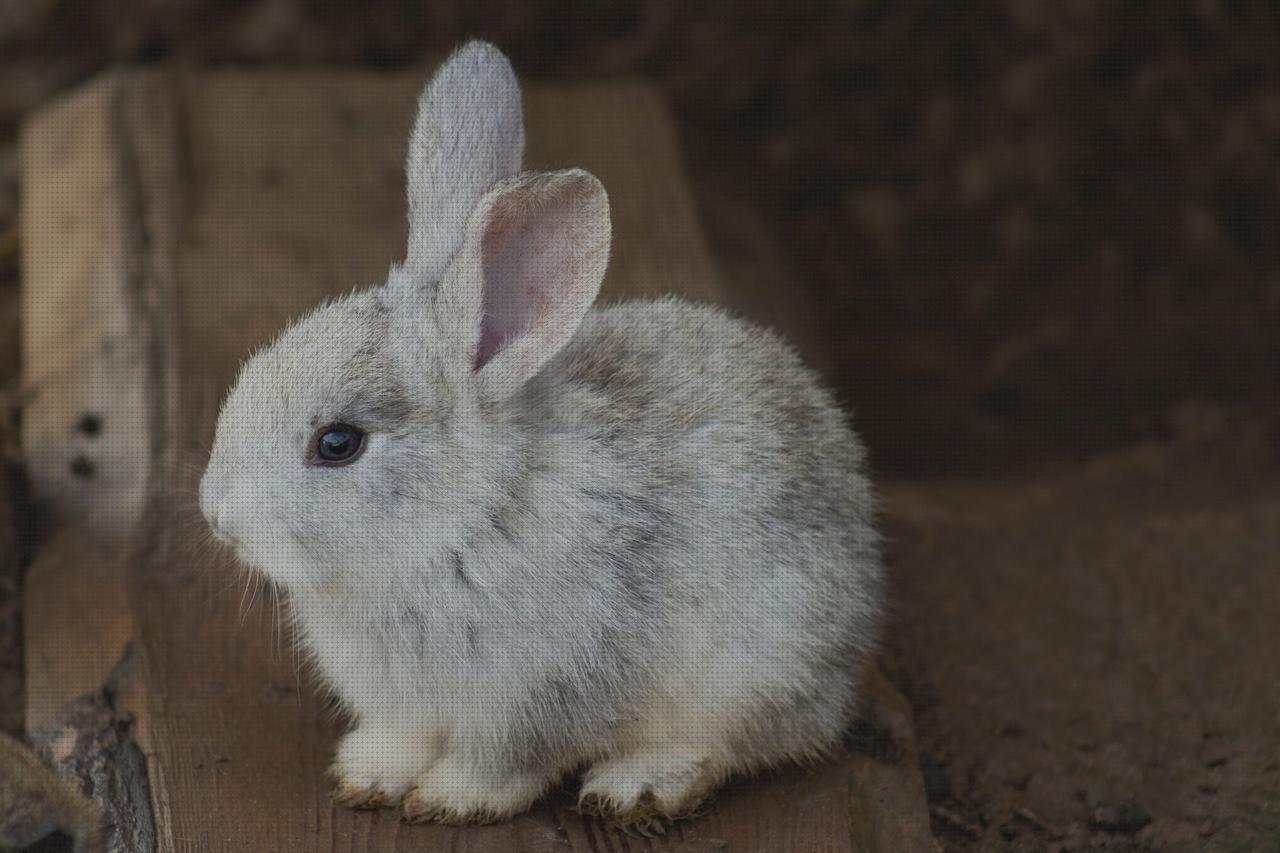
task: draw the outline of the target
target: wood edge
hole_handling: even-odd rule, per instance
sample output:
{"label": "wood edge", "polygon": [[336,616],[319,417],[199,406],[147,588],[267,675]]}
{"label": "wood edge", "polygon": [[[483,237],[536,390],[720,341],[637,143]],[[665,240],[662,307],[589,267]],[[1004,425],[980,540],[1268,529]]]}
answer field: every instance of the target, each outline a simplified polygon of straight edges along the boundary
{"label": "wood edge", "polygon": [[868,743],[855,747],[853,759],[854,776],[864,782],[851,784],[848,808],[851,825],[860,829],[854,836],[868,838],[870,853],[934,853],[936,848],[931,829],[922,773],[919,768],[911,705],[885,674],[877,660],[871,660],[864,671],[864,715],[858,724],[867,726]]}
{"label": "wood edge", "polygon": [[[137,566],[147,561],[152,511],[109,530],[85,518],[67,517],[33,548],[32,575],[24,595],[27,612],[40,615],[24,622],[27,672],[44,672],[46,663],[33,657],[54,642],[58,632],[83,630],[74,605],[86,606],[61,594],[69,588],[82,596],[97,591],[95,624],[75,642],[95,660],[75,673],[58,672],[28,681],[27,727],[32,740],[58,759],[59,768],[93,793],[115,829],[111,850],[148,851],[174,848],[159,810],[155,808],[149,770],[147,656],[137,612]],[[62,121],[80,111],[93,110],[106,124],[106,150],[99,152],[111,177],[106,203],[115,210],[122,233],[99,239],[121,239],[124,253],[124,288],[118,296],[128,302],[129,332],[142,340],[148,357],[145,379],[147,454],[133,461],[146,466],[148,501],[165,467],[170,416],[166,403],[177,376],[164,351],[174,327],[165,311],[171,311],[171,266],[178,207],[176,169],[171,155],[179,151],[171,76],[163,69],[111,69],[34,112],[22,127],[24,168],[46,121]],[[27,219],[24,252],[40,238],[37,222]],[[36,192],[35,181],[24,181],[24,193]]]}
{"label": "wood edge", "polygon": [[130,716],[119,706],[118,699],[130,679],[136,663],[134,656],[127,650],[99,687],[62,706],[56,716],[30,733],[32,744],[63,776],[73,780],[100,810],[103,817],[100,840],[112,851],[147,853],[156,849],[150,790],[145,757],[130,735]]}
{"label": "wood edge", "polygon": [[148,801],[154,826],[152,850],[175,850],[163,763],[158,758],[159,741],[154,732],[153,716],[163,713],[163,698],[150,687],[158,683],[151,631],[145,619],[148,579],[163,566],[176,532],[168,528],[170,495],[167,490],[178,461],[181,414],[179,408],[180,376],[176,274],[176,262],[187,173],[187,148],[182,121],[181,72],[169,65],[134,73],[118,104],[117,137],[133,213],[127,221],[132,229],[130,274],[125,295],[132,301],[132,314],[146,340],[145,394],[149,471],[128,582],[129,602],[135,625],[136,676],[121,695],[121,706],[131,713],[132,733],[145,757],[145,768],[151,782]]}

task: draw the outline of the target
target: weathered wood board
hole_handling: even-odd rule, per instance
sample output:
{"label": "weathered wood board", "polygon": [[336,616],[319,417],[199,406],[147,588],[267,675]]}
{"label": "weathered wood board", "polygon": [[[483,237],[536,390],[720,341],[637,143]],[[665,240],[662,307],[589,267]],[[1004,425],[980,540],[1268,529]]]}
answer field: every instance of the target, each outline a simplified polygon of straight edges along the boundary
{"label": "weathered wood board", "polygon": [[[735,785],[723,791],[707,814],[651,841],[626,837],[572,811],[567,790],[508,824],[466,828],[402,825],[391,811],[352,811],[331,805],[324,774],[338,729],[329,710],[313,695],[274,619],[271,603],[248,595],[239,570],[198,546],[203,533],[193,497],[221,395],[245,354],[325,296],[379,281],[402,253],[405,235],[402,160],[421,75],[153,70],[106,75],[36,115],[24,130],[25,371],[35,395],[23,432],[37,499],[59,517],[57,531],[37,556],[27,594],[29,728],[51,723],[68,700],[97,687],[130,643],[131,662],[115,695],[146,757],[158,850],[450,850],[463,851],[648,850],[709,851],[932,850],[906,702],[874,671],[869,714],[876,749],[852,747],[836,761]],[[568,88],[530,88],[526,98],[530,167],[581,165],[601,177],[613,203],[615,245],[603,298],[671,292],[711,301],[735,302],[706,245],[682,171],[672,120],[654,91],[639,82],[615,82]]]}

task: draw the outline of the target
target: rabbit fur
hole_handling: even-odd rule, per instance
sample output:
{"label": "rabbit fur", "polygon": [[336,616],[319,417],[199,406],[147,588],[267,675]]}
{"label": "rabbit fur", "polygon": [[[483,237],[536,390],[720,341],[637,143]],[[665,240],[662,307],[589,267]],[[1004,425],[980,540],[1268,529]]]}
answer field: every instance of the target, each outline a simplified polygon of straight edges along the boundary
{"label": "rabbit fur", "polygon": [[[474,41],[450,56],[423,93],[408,153],[410,240],[405,261],[391,270],[387,284],[325,303],[247,361],[224,402],[199,496],[211,528],[247,562],[286,590],[297,640],[354,723],[334,759],[335,799],[350,805],[400,804],[410,820],[483,821],[524,811],[563,775],[585,768],[580,802],[623,819],[686,814],[730,775],[821,755],[839,742],[856,701],[860,666],[874,645],[883,601],[881,558],[862,447],[829,393],[782,338],[713,307],[666,297],[591,308],[606,267],[610,238],[608,199],[599,181],[582,170],[524,174],[520,89],[508,61],[494,46]],[[305,464],[307,437],[327,423],[353,424],[365,432],[363,455],[341,468]]]}

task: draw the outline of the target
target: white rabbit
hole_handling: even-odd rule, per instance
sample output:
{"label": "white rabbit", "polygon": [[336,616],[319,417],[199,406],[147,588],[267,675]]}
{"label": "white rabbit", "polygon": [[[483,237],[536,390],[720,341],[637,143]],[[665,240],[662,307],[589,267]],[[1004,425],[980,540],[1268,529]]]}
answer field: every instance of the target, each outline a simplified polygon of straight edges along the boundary
{"label": "white rabbit", "polygon": [[354,721],[332,765],[338,802],[353,805],[401,803],[407,819],[499,820],[525,809],[564,774],[586,768],[579,801],[624,820],[685,814],[732,774],[821,755],[839,742],[856,700],[860,668],[875,641],[883,600],[881,558],[863,449],[830,395],[784,340],[715,308],[670,298],[591,309],[606,268],[611,236],[607,195],[597,179],[580,170],[524,174],[520,87],[506,58],[492,45],[472,41],[450,57],[424,91],[408,154],[410,237],[406,258],[385,284],[323,305],[246,362],[224,404],[199,498],[213,531],[287,593],[298,641]]}

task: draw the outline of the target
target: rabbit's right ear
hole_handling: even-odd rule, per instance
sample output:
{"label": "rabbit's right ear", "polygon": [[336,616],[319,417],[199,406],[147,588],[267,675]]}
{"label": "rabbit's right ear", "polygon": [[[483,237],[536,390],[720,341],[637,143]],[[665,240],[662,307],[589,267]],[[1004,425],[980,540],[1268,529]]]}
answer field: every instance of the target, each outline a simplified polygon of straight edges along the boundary
{"label": "rabbit's right ear", "polygon": [[498,182],[520,173],[525,141],[520,87],[509,61],[493,44],[474,40],[454,52],[438,70],[422,94],[407,154],[407,179],[409,222],[408,250],[403,269],[414,286],[438,282],[462,243],[466,224],[478,200]]}
{"label": "rabbit's right ear", "polygon": [[571,339],[595,298],[605,275],[611,241],[609,202],[604,186],[594,176],[578,168],[553,172],[527,173],[497,186],[482,198],[470,219],[461,249],[439,286],[429,314],[430,338],[442,341],[447,348],[452,371],[470,374],[483,400],[494,402],[511,396]]}

